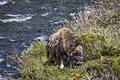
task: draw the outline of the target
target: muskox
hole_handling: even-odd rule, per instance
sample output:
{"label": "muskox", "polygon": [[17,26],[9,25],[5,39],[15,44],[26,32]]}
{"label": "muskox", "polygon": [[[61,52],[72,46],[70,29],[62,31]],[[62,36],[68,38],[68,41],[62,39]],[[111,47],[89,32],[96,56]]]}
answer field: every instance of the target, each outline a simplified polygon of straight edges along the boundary
{"label": "muskox", "polygon": [[73,31],[68,28],[64,27],[62,28],[55,33],[51,35],[49,39],[46,47],[47,51],[48,63],[52,63],[54,60],[56,64],[60,65],[60,69],[61,67],[63,70],[64,66],[64,65],[71,66],[71,67],[75,65],[80,65],[83,59],[83,55],[82,44],[81,39],[73,33]]}

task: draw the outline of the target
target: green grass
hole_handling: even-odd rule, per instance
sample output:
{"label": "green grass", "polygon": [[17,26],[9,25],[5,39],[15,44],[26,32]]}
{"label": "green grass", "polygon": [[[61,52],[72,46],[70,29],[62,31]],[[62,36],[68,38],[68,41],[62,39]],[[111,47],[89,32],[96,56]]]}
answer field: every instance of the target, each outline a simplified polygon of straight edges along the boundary
{"label": "green grass", "polygon": [[[90,78],[90,79],[99,77],[110,78],[118,80],[120,79],[120,62],[120,57],[119,55],[111,56],[108,55],[103,58],[99,58],[93,59],[91,58],[89,59],[85,57],[86,60],[84,61],[80,67],[75,66],[72,68],[66,67],[62,70],[63,69],[60,69],[58,65],[44,66],[45,61],[47,61],[46,55],[46,51],[45,48],[46,44],[42,42],[35,42],[31,44],[31,45],[28,49],[28,50],[24,52],[21,56],[22,57],[19,57],[16,55],[13,56],[14,62],[15,60],[18,64],[19,63],[17,67],[16,68],[19,72],[18,76],[19,80],[67,80],[86,79]],[[104,74],[109,75],[109,77],[104,76]],[[93,57],[94,55],[92,56],[87,56],[89,57]],[[86,56],[85,54],[84,56]]]}

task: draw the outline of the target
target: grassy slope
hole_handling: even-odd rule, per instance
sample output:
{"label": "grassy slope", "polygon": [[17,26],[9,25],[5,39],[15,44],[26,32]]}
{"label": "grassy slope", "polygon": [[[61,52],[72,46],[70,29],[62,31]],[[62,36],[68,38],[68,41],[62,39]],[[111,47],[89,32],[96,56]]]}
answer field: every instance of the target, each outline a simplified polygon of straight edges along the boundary
{"label": "grassy slope", "polygon": [[65,68],[64,70],[59,69],[58,65],[44,66],[45,61],[47,60],[46,56],[46,52],[45,48],[46,44],[43,42],[36,42],[32,43],[30,47],[19,57],[15,54],[12,58],[20,65],[15,68],[19,71],[19,75],[18,75],[20,80],[70,80],[97,79],[95,78],[102,80],[119,80],[120,78],[120,32],[119,33],[120,27],[120,22],[119,17],[120,13],[119,6],[119,0],[117,3],[116,0],[112,2],[111,0],[101,0],[103,1],[101,4],[88,7],[85,9],[91,11],[91,13],[82,13],[80,12],[73,16],[73,20],[68,22],[66,22],[64,26],[67,27],[71,28],[76,34],[77,35],[81,37],[84,45],[84,60],[83,64],[79,67],[70,68],[66,67]]}
{"label": "grassy slope", "polygon": [[[87,79],[100,78],[106,80],[104,79],[119,80],[120,78],[120,57],[119,55],[109,56],[105,56],[104,58],[87,60],[79,67],[75,66],[76,67],[72,68],[65,67],[64,70],[61,70],[58,66],[54,65],[48,66],[44,66],[44,62],[48,59],[46,59],[45,50],[45,43],[39,42],[34,42],[29,48],[26,54],[25,52],[21,57],[18,58],[17,56],[17,62],[19,62],[19,67],[18,65],[17,69],[19,72],[19,79],[22,80],[54,80],[76,80]],[[15,56],[14,57],[15,59]]]}

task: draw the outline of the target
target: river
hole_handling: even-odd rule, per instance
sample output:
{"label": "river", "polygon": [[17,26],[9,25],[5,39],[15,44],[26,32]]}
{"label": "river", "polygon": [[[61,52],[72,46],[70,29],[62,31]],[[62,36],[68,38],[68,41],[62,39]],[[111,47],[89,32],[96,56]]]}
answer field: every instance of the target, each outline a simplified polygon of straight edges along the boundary
{"label": "river", "polygon": [[16,72],[12,67],[12,63],[9,62],[11,61],[7,61],[7,56],[11,54],[12,54],[13,50],[17,50],[19,54],[29,46],[31,42],[41,40],[47,40],[48,37],[51,33],[58,25],[62,25],[63,21],[63,19],[69,19],[71,18],[71,14],[77,11],[85,10],[84,9],[84,7],[91,4],[91,0],[0,0],[0,80],[4,80],[6,77],[13,76],[11,75],[16,73]]}

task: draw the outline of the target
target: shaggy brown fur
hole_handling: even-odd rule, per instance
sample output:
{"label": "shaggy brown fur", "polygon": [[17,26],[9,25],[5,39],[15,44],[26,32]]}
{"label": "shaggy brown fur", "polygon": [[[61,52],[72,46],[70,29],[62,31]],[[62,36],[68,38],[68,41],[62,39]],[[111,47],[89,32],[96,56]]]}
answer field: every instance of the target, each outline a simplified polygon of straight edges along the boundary
{"label": "shaggy brown fur", "polygon": [[[73,33],[73,31],[68,28],[64,27],[65,28],[62,28],[52,35],[50,36],[46,49],[47,47],[47,51],[48,63],[51,63],[54,58],[56,63],[57,64],[61,64],[62,66],[61,68],[65,66],[63,64],[67,63],[65,64],[69,65],[67,64],[72,65],[73,65],[77,63],[78,65],[78,61],[80,63],[83,58],[83,54],[82,49],[81,39]],[[79,57],[76,57],[77,56]]]}

